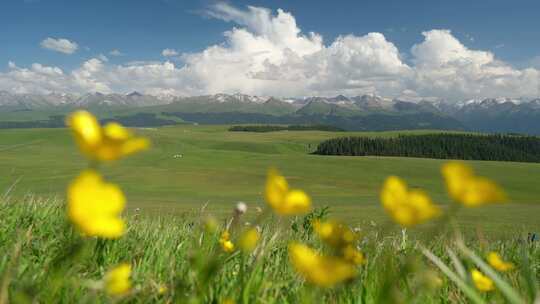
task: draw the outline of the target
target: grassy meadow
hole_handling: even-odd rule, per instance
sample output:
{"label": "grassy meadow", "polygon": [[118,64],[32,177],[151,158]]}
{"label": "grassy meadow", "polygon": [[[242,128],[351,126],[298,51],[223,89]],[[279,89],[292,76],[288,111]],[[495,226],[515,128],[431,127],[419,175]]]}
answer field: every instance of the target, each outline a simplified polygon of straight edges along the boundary
{"label": "grassy meadow", "polygon": [[[440,174],[442,160],[390,157],[342,157],[309,155],[320,141],[333,137],[362,135],[377,136],[394,136],[399,133],[426,133],[430,131],[365,133],[355,132],[286,131],[265,133],[227,132],[227,126],[180,125],[153,129],[138,129],[136,133],[149,137],[153,145],[151,149],[128,158],[104,166],[102,170],[110,181],[121,184],[127,197],[129,211],[139,208],[142,215],[181,214],[203,207],[218,216],[228,215],[237,201],[244,201],[250,208],[264,205],[263,192],[267,170],[271,167],[278,168],[287,178],[292,186],[303,189],[312,196],[315,207],[329,206],[333,216],[354,225],[370,223],[382,224],[388,220],[379,204],[379,190],[386,176],[396,175],[405,179],[411,186],[424,188],[438,204],[447,205],[449,201]],[[67,129],[14,129],[0,131],[0,189],[9,190],[11,196],[20,197],[28,194],[64,199],[66,186],[88,163],[77,150]],[[459,224],[470,230],[479,227],[490,233],[513,235],[518,230],[540,231],[540,219],[535,215],[540,214],[540,164],[500,162],[467,161],[480,174],[492,178],[503,186],[514,203],[460,211]]]}
{"label": "grassy meadow", "polygon": [[[0,272],[2,276],[1,303],[262,303],[518,303],[534,302],[538,287],[537,280],[540,275],[540,242],[529,244],[522,240],[501,240],[495,237],[466,237],[464,242],[480,256],[490,251],[504,252],[505,259],[515,262],[519,269],[499,275],[518,291],[522,300],[511,302],[502,291],[475,292],[476,297],[469,298],[463,290],[424,256],[422,250],[428,250],[450,266],[461,280],[473,288],[467,271],[478,266],[456,247],[453,233],[443,234],[420,243],[408,234],[379,231],[362,231],[360,245],[367,260],[359,269],[356,279],[333,288],[321,288],[305,282],[294,270],[289,261],[287,247],[289,241],[302,242],[328,253],[330,249],[325,247],[302,218],[283,221],[274,217],[259,223],[261,234],[258,247],[252,255],[241,252],[225,253],[219,246],[219,231],[209,231],[205,223],[206,211],[190,212],[180,216],[141,217],[133,212],[126,217],[129,231],[119,240],[84,239],[66,222],[64,206],[60,201],[27,197],[23,200],[5,200],[0,203],[1,222],[0,248],[5,254],[0,257]],[[108,296],[101,288],[108,269],[120,263],[131,263],[131,291],[121,296]],[[243,229],[233,225],[231,231]]]}
{"label": "grassy meadow", "polygon": [[[451,202],[441,176],[441,160],[406,158],[317,156],[309,154],[321,140],[343,135],[396,136],[397,132],[367,133],[344,133],[311,131],[255,133],[227,131],[228,126],[204,126],[183,125],[153,129],[137,129],[136,133],[150,139],[153,148],[118,161],[91,165],[104,175],[107,184],[92,179],[80,180],[89,163],[77,149],[68,129],[32,129],[0,130],[0,189],[6,189],[0,198],[0,256],[0,303],[356,303],[539,303],[540,242],[529,242],[527,232],[540,232],[539,210],[540,164],[499,162],[466,162],[480,175],[486,176],[500,184],[512,201],[505,204],[490,204],[476,208],[459,208],[459,203]],[[423,188],[442,209],[440,218],[418,197],[394,193],[392,200],[400,202],[392,208],[414,204],[416,209],[394,209],[391,217],[383,209],[379,201],[381,186],[389,175],[401,176],[411,188]],[[305,214],[310,203],[298,192],[289,200],[290,189],[282,190],[281,175],[266,174],[271,167],[278,168],[292,187],[309,193],[315,208]],[[402,229],[395,223],[407,223],[407,219],[395,216],[411,212],[415,216],[410,229]],[[127,197],[127,210],[122,213],[123,206],[115,189],[121,189]],[[270,202],[268,193],[274,193],[275,204]]]}

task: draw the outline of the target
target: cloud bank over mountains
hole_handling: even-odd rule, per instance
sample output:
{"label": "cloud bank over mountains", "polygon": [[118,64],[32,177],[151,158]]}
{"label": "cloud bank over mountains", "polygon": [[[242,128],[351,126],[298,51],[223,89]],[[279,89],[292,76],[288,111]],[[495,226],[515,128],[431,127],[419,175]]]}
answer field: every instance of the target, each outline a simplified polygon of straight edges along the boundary
{"label": "cloud bank over mountains", "polygon": [[[536,97],[540,95],[540,68],[534,67],[519,69],[497,59],[491,51],[469,49],[446,29],[435,29],[423,32],[423,40],[408,50],[400,50],[381,33],[369,33],[363,36],[349,35],[340,36],[330,43],[325,43],[322,36],[316,33],[303,33],[292,14],[279,9],[275,12],[265,8],[248,6],[245,10],[223,3],[217,3],[205,11],[208,16],[233,23],[234,27],[224,33],[224,42],[212,45],[200,52],[179,54],[180,61],[140,62],[130,64],[116,65],[97,58],[91,58],[72,71],[65,71],[60,68],[36,63],[28,67],[21,67],[10,61],[6,72],[0,72],[0,90],[6,90],[16,93],[36,93],[63,92],[80,93],[98,91],[104,93],[138,91],[150,94],[196,95],[239,92],[256,95],[291,96],[327,96],[340,94],[357,95],[370,93],[388,96],[411,96],[434,97],[453,100],[481,97],[511,96]],[[165,49],[162,56],[176,56],[171,49]],[[400,54],[410,52],[410,60],[405,61]],[[63,48],[58,46],[57,50],[69,54],[69,47]]]}

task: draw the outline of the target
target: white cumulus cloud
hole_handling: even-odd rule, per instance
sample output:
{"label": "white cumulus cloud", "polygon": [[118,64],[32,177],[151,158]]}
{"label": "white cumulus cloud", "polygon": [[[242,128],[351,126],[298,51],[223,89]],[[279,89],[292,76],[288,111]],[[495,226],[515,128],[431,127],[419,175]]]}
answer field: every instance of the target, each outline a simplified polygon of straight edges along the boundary
{"label": "white cumulus cloud", "polygon": [[540,72],[533,68],[517,69],[506,63],[496,59],[493,53],[488,51],[472,50],[466,47],[447,30],[432,30],[423,33],[425,38],[423,42],[412,47],[412,52],[415,64],[414,69],[415,75],[411,85],[421,93],[428,95],[441,96],[452,99],[479,97],[516,96],[539,96]]}
{"label": "white cumulus cloud", "polygon": [[[465,98],[506,96],[513,97],[536,97],[540,95],[540,72],[538,67],[517,68],[496,58],[492,51],[471,49],[453,35],[450,30],[438,29],[422,32],[423,38],[409,50],[401,50],[381,33],[374,32],[361,35],[343,35],[330,42],[325,42],[320,34],[303,32],[290,12],[250,6],[242,9],[223,3],[217,3],[207,10],[206,15],[235,24],[232,28],[224,33],[222,42],[208,47],[199,52],[181,54],[173,49],[162,50],[163,57],[180,57],[180,61],[148,61],[142,60],[119,65],[108,62],[104,56],[87,60],[72,72],[65,72],[58,68],[35,64],[28,68],[22,68],[10,62],[8,71],[0,74],[0,89],[23,91],[64,91],[81,93],[90,91],[111,92],[126,92],[135,90],[155,94],[166,93],[171,94],[190,95],[239,92],[258,95],[291,96],[335,95],[340,94],[352,95],[372,93],[388,96],[440,97],[449,100],[460,100]],[[404,53],[409,53],[409,61],[400,56]],[[108,54],[112,56],[120,55],[120,51]]]}
{"label": "white cumulus cloud", "polygon": [[6,90],[18,93],[48,93],[52,91],[70,91],[73,89],[69,85],[71,81],[67,75],[65,75],[63,70],[57,67],[46,66],[36,63],[32,64],[29,68],[24,68],[18,67],[13,61],[8,63],[9,70],[4,73],[0,73],[0,90]]}
{"label": "white cumulus cloud", "polygon": [[179,54],[176,50],[168,48],[167,48],[163,50],[161,54],[165,57],[178,56]]}
{"label": "white cumulus cloud", "polygon": [[78,47],[78,44],[67,39],[61,38],[56,39],[54,38],[49,37],[40,42],[41,47],[47,49],[59,52],[66,54],[72,54],[77,51]]}

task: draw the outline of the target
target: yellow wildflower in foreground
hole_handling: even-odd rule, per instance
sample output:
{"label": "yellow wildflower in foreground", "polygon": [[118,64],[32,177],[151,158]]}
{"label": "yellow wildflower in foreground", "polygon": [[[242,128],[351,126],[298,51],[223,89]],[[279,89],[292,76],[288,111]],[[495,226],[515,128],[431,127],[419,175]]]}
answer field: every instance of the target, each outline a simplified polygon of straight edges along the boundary
{"label": "yellow wildflower in foreground", "polygon": [[68,186],[67,196],[68,202],[67,209],[68,217],[85,236],[94,236],[106,238],[117,238],[123,235],[125,228],[124,220],[120,216],[125,206],[125,198],[120,188],[115,185],[104,182],[99,174],[93,170],[85,170]]}
{"label": "yellow wildflower in foreground", "polygon": [[492,280],[486,276],[476,269],[473,269],[471,272],[472,279],[474,284],[478,290],[483,291],[485,292],[494,290],[494,284]]}
{"label": "yellow wildflower in foreground", "polygon": [[168,287],[164,285],[159,285],[157,290],[160,295],[164,294],[168,292]]}
{"label": "yellow wildflower in foreground", "polygon": [[243,233],[240,238],[239,241],[239,245],[241,249],[245,252],[252,252],[255,248],[260,238],[260,235],[256,228],[251,228]]}
{"label": "yellow wildflower in foreground", "polygon": [[330,287],[339,283],[353,278],[356,274],[356,270],[353,265],[342,259],[330,256],[323,256],[319,254],[314,250],[302,244],[292,243],[289,247],[289,254],[291,262],[298,273],[302,276],[309,282],[322,287]]}
{"label": "yellow wildflower in foreground", "polygon": [[286,179],[275,170],[270,170],[267,179],[265,196],[268,203],[274,210],[277,213],[281,215],[289,215],[302,214],[308,212],[311,208],[311,200],[305,192],[300,190],[290,190]]}
{"label": "yellow wildflower in foreground", "polygon": [[131,286],[130,278],[131,272],[131,266],[125,263],[119,265],[112,269],[106,274],[105,279],[105,288],[108,294],[113,295],[122,295],[126,293],[130,290]]}
{"label": "yellow wildflower in foreground", "polygon": [[514,268],[515,266],[514,264],[509,262],[505,262],[498,253],[494,252],[490,252],[488,255],[487,259],[490,265],[497,270],[503,272],[508,271]]}
{"label": "yellow wildflower in foreground", "polygon": [[441,211],[431,200],[427,194],[420,190],[415,189],[409,190],[405,182],[397,176],[391,176],[386,179],[380,195],[382,204],[385,209],[396,222],[403,226],[408,227],[416,225],[424,222],[440,215]]}
{"label": "yellow wildflower in foreground", "polygon": [[221,236],[219,240],[219,242],[223,250],[224,251],[228,253],[233,252],[235,248],[234,244],[230,240],[230,234],[228,231],[224,231]]}
{"label": "yellow wildflower in foreground", "polygon": [[204,228],[207,233],[213,233],[217,231],[218,227],[218,222],[215,218],[210,216],[211,217],[207,217],[204,221]]}
{"label": "yellow wildflower in foreground", "polygon": [[315,231],[324,242],[336,248],[341,248],[351,244],[358,239],[357,234],[352,231],[349,227],[335,220],[331,220],[324,222],[318,220],[313,222],[313,226]]}
{"label": "yellow wildflower in foreground", "polygon": [[351,245],[347,245],[343,250],[343,258],[347,261],[355,265],[362,265],[366,263],[366,260],[362,252],[357,249],[353,246]]}
{"label": "yellow wildflower in foreground", "polygon": [[67,119],[67,124],[72,130],[77,144],[80,150],[90,159],[102,161],[112,161],[145,149],[149,147],[149,141],[144,138],[134,137],[129,130],[117,123],[111,122],[101,127],[96,117],[86,111],[78,111],[71,114]]}
{"label": "yellow wildflower in foreground", "polygon": [[423,272],[421,274],[420,279],[421,277],[421,282],[427,287],[431,289],[437,289],[443,287],[443,283],[444,283],[443,279],[439,276],[438,272],[430,269]]}
{"label": "yellow wildflower in foreground", "polygon": [[442,174],[446,182],[446,186],[449,194],[455,201],[459,202],[468,207],[474,207],[490,203],[504,202],[506,199],[506,195],[502,189],[494,182],[489,179],[484,177],[476,176],[472,168],[461,162],[454,161],[444,164],[442,168]]}
{"label": "yellow wildflower in foreground", "polygon": [[219,303],[224,304],[235,304],[235,303],[234,299],[230,298],[227,298],[223,300]]}

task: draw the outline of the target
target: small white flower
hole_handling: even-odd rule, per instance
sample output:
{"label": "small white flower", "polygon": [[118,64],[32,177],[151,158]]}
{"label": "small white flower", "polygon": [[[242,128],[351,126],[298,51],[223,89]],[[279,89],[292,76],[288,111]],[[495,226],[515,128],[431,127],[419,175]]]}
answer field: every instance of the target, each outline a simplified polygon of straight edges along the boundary
{"label": "small white flower", "polygon": [[243,202],[238,202],[236,206],[235,211],[236,213],[241,215],[242,214],[246,213],[247,209],[247,205]]}

